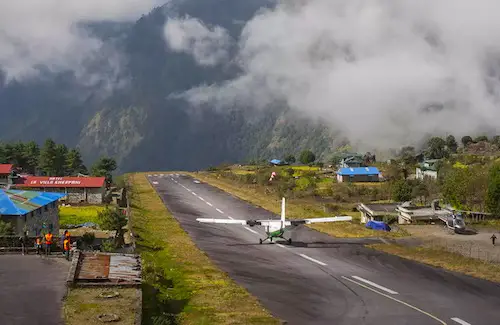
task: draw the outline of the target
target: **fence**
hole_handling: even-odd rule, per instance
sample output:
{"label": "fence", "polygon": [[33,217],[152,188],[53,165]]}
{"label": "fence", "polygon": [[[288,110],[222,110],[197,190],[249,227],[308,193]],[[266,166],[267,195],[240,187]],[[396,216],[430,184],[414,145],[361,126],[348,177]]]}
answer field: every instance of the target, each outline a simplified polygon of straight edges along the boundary
{"label": "fence", "polygon": [[425,246],[432,248],[438,249],[440,248],[450,252],[457,253],[463,256],[481,260],[486,262],[495,263],[500,263],[500,243],[495,246],[491,244],[487,245],[484,243],[480,243],[472,241],[468,241],[458,242],[453,240],[437,239],[433,239],[426,242]]}
{"label": "fence", "polygon": [[[0,236],[0,251],[12,251],[21,250],[22,245],[19,236]],[[52,251],[62,251],[61,238],[60,236],[55,236],[54,234],[53,238],[53,242],[51,246]],[[26,247],[30,250],[35,250],[35,243],[36,237],[28,237],[27,240]],[[43,239],[42,242],[43,244]]]}

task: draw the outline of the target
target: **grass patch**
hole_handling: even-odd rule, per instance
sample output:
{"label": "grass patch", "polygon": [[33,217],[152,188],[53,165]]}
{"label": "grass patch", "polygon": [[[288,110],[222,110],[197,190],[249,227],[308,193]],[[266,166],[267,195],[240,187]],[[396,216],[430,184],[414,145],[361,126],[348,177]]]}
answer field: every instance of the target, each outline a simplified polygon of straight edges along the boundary
{"label": "grass patch", "polygon": [[[339,211],[326,212],[323,206],[311,200],[305,199],[288,199],[286,204],[287,210],[287,218],[293,219],[332,216],[332,214],[339,215],[348,215],[353,217],[353,222],[341,222],[318,224],[309,227],[336,237],[353,238],[380,237],[400,237],[409,236],[409,233],[403,229],[397,232],[385,232],[377,231],[365,228],[359,221],[359,212],[352,212],[353,205],[345,205],[339,206]],[[281,208],[281,201],[273,195],[268,195],[257,185],[240,185],[222,177],[218,178],[208,173],[187,173],[192,176],[199,179],[252,204],[259,206],[276,214],[280,214]]]}
{"label": "grass patch", "polygon": [[60,206],[59,209],[60,223],[60,227],[63,228],[68,225],[76,225],[81,224],[87,222],[91,222],[99,224],[98,212],[103,210],[106,208],[103,206]]}
{"label": "grass patch", "polygon": [[500,231],[500,219],[492,219],[490,220],[486,220],[477,222],[469,221],[471,220],[466,220],[466,223],[472,225],[473,227],[490,229],[494,229]]}
{"label": "grass patch", "polygon": [[158,324],[163,322],[186,324],[280,324],[261,305],[258,301],[243,288],[239,286],[215,266],[203,252],[198,249],[188,235],[166,209],[161,199],[150,185],[144,173],[127,175],[132,187],[132,214],[131,223],[137,238],[137,246],[143,261],[144,288],[143,324]]}
{"label": "grass patch", "polygon": [[429,265],[442,268],[448,270],[463,273],[472,276],[500,283],[500,265],[483,261],[458,254],[450,252],[444,249],[421,247],[411,247],[393,244],[373,244],[367,246],[381,251],[402,257],[407,259],[414,260]]}
{"label": "grass patch", "polygon": [[[113,323],[120,325],[135,325],[135,305],[138,301],[139,297],[136,289],[132,288],[77,288],[71,289],[65,300],[63,312],[66,325],[79,325],[83,324],[90,325],[104,324],[96,318],[98,315],[104,313],[112,313],[120,316],[120,321]],[[103,292],[116,292],[120,294],[118,297],[109,299],[100,298],[99,294]]]}

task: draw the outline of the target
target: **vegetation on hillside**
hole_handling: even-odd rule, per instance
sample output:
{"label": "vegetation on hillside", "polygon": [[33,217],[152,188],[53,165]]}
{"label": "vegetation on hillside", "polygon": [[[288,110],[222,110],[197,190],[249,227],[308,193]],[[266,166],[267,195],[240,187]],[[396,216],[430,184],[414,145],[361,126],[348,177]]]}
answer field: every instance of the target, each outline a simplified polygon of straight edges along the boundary
{"label": "vegetation on hillside", "polygon": [[[78,148],[69,148],[63,144],[57,144],[50,138],[45,141],[41,148],[35,141],[26,142],[0,143],[0,164],[12,164],[21,171],[31,174],[39,173],[48,176],[73,176],[79,173],[88,174],[88,170],[83,162],[81,154]],[[118,168],[114,158],[102,157],[92,165],[91,172],[91,176],[106,176],[108,182],[112,182],[111,173]]]}
{"label": "vegetation on hillside", "polygon": [[143,324],[228,324],[279,324],[259,303],[259,302],[214,265],[204,253],[200,251],[166,209],[162,201],[143,174],[128,175],[128,180],[132,187],[132,196],[131,200],[132,212],[131,222],[137,241],[137,247],[143,260]]}

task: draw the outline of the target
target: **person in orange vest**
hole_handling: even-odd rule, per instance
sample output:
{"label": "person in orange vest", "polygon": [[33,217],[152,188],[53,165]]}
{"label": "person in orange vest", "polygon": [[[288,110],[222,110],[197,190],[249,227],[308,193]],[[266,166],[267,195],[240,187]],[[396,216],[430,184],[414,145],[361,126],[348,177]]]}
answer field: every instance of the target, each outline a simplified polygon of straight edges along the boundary
{"label": "person in orange vest", "polygon": [[53,236],[50,230],[49,230],[47,234],[45,236],[46,251],[46,255],[50,255],[52,242],[53,242]]}
{"label": "person in orange vest", "polygon": [[36,252],[37,255],[40,255],[40,251],[42,246],[42,238],[39,236],[37,236],[35,240],[35,244]]}
{"label": "person in orange vest", "polygon": [[68,261],[70,260],[69,256],[70,250],[70,239],[67,237],[66,237],[63,242],[63,247],[65,256]]}

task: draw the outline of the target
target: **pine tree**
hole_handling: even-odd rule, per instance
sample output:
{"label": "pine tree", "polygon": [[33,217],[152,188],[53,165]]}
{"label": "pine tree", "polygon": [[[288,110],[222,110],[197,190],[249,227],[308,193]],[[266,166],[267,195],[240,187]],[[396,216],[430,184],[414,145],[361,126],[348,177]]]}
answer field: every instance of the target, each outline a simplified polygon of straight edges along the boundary
{"label": "pine tree", "polygon": [[70,175],[75,175],[79,173],[86,174],[88,169],[84,166],[82,158],[80,153],[78,149],[71,149],[68,153],[66,159],[66,170],[69,176]]}
{"label": "pine tree", "polygon": [[56,175],[59,176],[65,176],[67,175],[66,164],[68,149],[65,144],[57,144],[55,150],[56,148],[56,156],[55,163]]}
{"label": "pine tree", "polygon": [[33,141],[32,141],[25,144],[23,154],[25,161],[25,166],[22,166],[28,173],[35,174],[37,168],[39,164],[40,149],[37,143]]}
{"label": "pine tree", "polygon": [[40,156],[39,165],[40,169],[48,176],[57,176],[56,162],[57,158],[57,154],[56,145],[53,140],[49,138],[45,142],[40,152]]}

